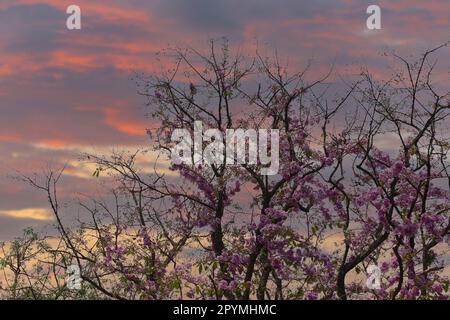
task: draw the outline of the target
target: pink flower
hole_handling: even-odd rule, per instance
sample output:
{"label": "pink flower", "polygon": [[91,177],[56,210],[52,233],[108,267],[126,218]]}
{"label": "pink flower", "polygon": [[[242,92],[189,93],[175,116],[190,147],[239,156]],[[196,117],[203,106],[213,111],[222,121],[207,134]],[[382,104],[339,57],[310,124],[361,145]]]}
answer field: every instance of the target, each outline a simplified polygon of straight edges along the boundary
{"label": "pink flower", "polygon": [[308,292],[306,296],[306,299],[309,300],[317,300],[318,298],[318,297],[317,293],[313,292]]}
{"label": "pink flower", "polygon": [[404,164],[403,163],[403,162],[399,160],[397,161],[396,161],[392,167],[392,173],[393,177],[398,177],[403,169]]}

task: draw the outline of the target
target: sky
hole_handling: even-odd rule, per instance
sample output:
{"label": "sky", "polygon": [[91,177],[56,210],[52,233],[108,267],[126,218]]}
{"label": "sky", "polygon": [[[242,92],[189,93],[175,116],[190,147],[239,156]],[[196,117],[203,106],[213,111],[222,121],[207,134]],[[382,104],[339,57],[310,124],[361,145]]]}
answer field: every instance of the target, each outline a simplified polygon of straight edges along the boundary
{"label": "sky", "polygon": [[[388,72],[382,53],[389,50],[404,54],[417,53],[450,40],[450,0],[419,1],[411,0],[381,1],[347,0],[213,0],[0,0],[0,241],[19,235],[22,229],[30,226],[40,228],[53,222],[44,195],[11,178],[18,171],[28,175],[50,167],[56,168],[67,165],[61,184],[60,196],[65,202],[73,201],[79,194],[98,192],[98,186],[93,182],[92,169],[79,163],[79,154],[83,152],[107,152],[113,149],[131,149],[150,146],[150,142],[145,130],[153,126],[131,77],[135,71],[151,74],[159,72],[171,62],[157,59],[157,53],[170,46],[190,46],[203,49],[209,39],[225,36],[230,40],[230,45],[252,51],[256,44],[277,49],[280,56],[286,58],[290,67],[300,69],[312,58],[315,72],[320,73],[333,63],[338,74],[351,74],[357,72],[357,65],[366,64],[379,78]],[[82,30],[68,30],[66,26],[66,7],[76,3],[81,9]],[[382,30],[368,30],[366,26],[367,6],[375,3],[381,7]],[[445,48],[439,58],[445,61],[450,58],[450,48]],[[448,82],[448,70],[444,70],[443,80]]]}

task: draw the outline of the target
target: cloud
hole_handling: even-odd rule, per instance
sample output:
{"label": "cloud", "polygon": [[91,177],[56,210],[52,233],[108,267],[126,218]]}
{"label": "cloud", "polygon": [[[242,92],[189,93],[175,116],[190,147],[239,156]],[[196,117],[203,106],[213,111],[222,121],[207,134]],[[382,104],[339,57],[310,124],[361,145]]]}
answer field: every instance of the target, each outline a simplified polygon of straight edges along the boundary
{"label": "cloud", "polygon": [[135,136],[142,136],[146,135],[146,129],[149,122],[134,120],[136,119],[130,119],[127,109],[110,107],[106,107],[102,109],[105,115],[104,122],[108,125],[128,135]]}
{"label": "cloud", "polygon": [[27,208],[29,209],[11,210],[0,210],[0,214],[1,216],[13,218],[18,219],[28,219],[42,221],[52,221],[54,217],[50,210],[41,208]]}
{"label": "cloud", "polygon": [[[389,48],[407,54],[448,41],[450,2],[444,0],[427,2],[404,0],[392,1],[380,0],[383,31],[369,32],[365,29],[366,9],[372,1],[340,0],[335,1],[279,0],[215,0],[172,0],[116,0],[104,1],[76,0],[82,11],[82,30],[73,33],[65,28],[66,8],[73,1],[65,0],[1,0],[0,8],[0,177],[18,170],[28,172],[38,171],[49,162],[59,165],[69,164],[61,194],[66,200],[76,192],[94,190],[90,177],[91,167],[76,164],[80,151],[91,150],[102,152],[115,148],[133,148],[150,145],[144,129],[156,127],[157,123],[146,116],[148,112],[141,98],[137,96],[135,84],[130,80],[133,71],[142,71],[148,74],[170,69],[174,62],[155,55],[169,46],[193,46],[202,50],[210,37],[228,36],[233,46],[241,46],[244,51],[254,51],[256,41],[260,47],[277,48],[279,55],[289,61],[289,68],[300,70],[308,60],[313,59],[313,72],[307,75],[316,79],[318,75],[326,73],[332,62],[338,75],[358,75],[358,64],[365,64],[380,78],[392,71],[386,68],[380,54]],[[40,208],[45,206],[45,201],[37,192],[9,182],[0,181],[0,209],[9,214],[0,216],[16,226],[45,221],[19,217],[23,208]],[[151,163],[157,158],[153,156],[140,162],[146,171],[151,171]],[[448,80],[447,69],[437,68],[443,82]],[[450,50],[443,50],[441,59],[448,62]],[[158,163],[158,169],[168,173],[166,163]],[[0,227],[0,234],[9,230]]]}

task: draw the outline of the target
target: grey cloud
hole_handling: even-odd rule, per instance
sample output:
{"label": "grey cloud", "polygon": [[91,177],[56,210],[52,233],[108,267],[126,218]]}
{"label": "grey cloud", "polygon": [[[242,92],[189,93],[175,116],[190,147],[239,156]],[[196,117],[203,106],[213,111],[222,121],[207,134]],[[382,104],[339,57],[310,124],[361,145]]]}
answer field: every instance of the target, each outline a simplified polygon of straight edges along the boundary
{"label": "grey cloud", "polygon": [[7,51],[14,52],[37,52],[46,53],[49,49],[57,47],[58,33],[62,26],[65,26],[65,13],[59,11],[53,7],[45,4],[34,4],[32,5],[18,5],[7,8],[0,11],[0,39],[5,45]]}

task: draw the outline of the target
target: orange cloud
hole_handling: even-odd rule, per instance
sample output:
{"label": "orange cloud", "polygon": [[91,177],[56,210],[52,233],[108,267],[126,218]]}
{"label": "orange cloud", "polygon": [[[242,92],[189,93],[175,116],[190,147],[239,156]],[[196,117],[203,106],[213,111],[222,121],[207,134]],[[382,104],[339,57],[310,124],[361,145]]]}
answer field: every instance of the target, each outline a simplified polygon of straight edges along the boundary
{"label": "orange cloud", "polygon": [[146,125],[142,122],[130,119],[126,119],[126,114],[121,110],[117,108],[109,107],[103,108],[103,111],[105,116],[104,121],[106,124],[125,134],[133,136],[142,136],[146,134]]}
{"label": "orange cloud", "polygon": [[4,210],[0,211],[0,216],[3,216],[18,219],[29,219],[43,221],[50,221],[54,218],[52,213],[47,209],[41,208],[26,208],[28,209],[12,210]]}
{"label": "orange cloud", "polygon": [[16,134],[1,134],[0,132],[0,141],[7,142],[21,142],[22,140],[21,136],[20,136]]}
{"label": "orange cloud", "polygon": [[98,66],[95,62],[93,57],[90,57],[86,55],[78,54],[71,53],[65,50],[58,50],[51,53],[51,58],[50,63],[46,66],[49,67],[70,68],[76,70],[80,70],[88,68],[94,68]]}

